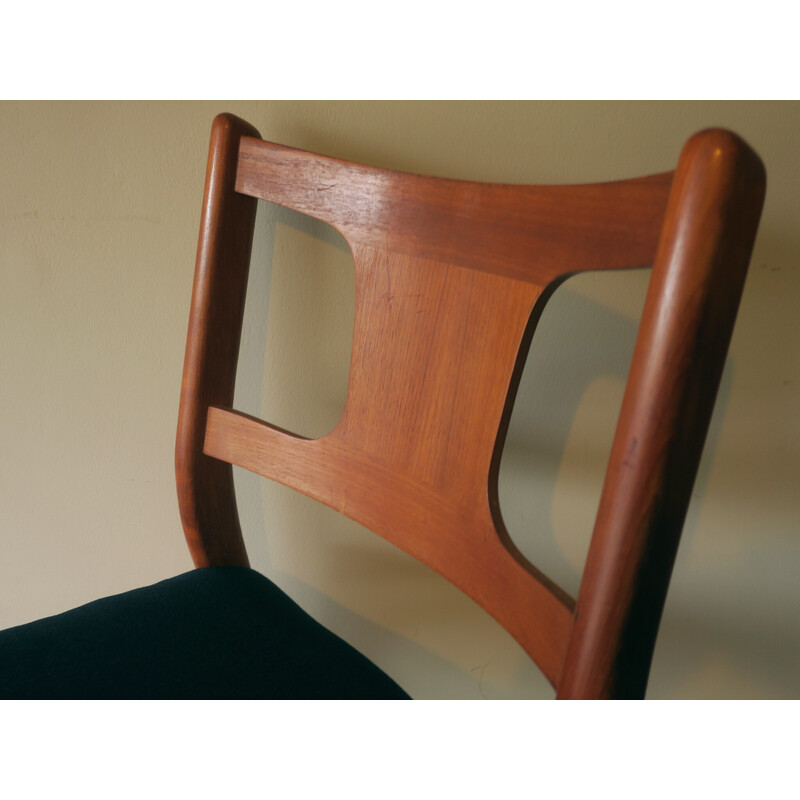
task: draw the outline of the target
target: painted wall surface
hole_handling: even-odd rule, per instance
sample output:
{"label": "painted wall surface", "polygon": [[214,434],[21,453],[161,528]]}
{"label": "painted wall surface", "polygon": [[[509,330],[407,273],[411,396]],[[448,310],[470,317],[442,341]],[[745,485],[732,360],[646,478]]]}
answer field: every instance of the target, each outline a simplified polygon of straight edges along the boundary
{"label": "painted wall surface", "polygon": [[[769,174],[766,207],[656,649],[649,698],[800,698],[800,334],[797,321],[800,292],[800,103],[465,103],[209,102],[205,103],[1,103],[0,115],[0,627],[14,625],[177,574],[191,567],[178,516],[173,473],[174,434],[210,122],[220,110],[240,114],[273,141],[384,167],[457,178],[503,182],[562,183],[611,180],[673,169],[683,142],[699,128],[724,125],[742,135],[763,157]],[[554,694],[518,645],[478,607],[437,575],[354,523],[284,488],[237,470],[241,514],[252,563],[420,698],[546,698]],[[649,271],[573,277],[557,291],[543,316],[520,389],[501,471],[501,503],[509,531],[529,558],[574,595],[578,586]],[[309,436],[332,429],[344,404],[353,310],[352,259],[339,234],[316,222],[264,205],[260,207],[237,391],[238,408]]]}

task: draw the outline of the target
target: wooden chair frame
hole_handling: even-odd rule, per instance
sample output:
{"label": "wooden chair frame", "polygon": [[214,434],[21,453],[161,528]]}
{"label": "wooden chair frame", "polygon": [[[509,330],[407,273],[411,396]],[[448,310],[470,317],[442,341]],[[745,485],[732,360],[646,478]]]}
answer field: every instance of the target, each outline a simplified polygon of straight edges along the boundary
{"label": "wooden chair frame", "polygon": [[[188,544],[196,566],[248,564],[237,513],[231,463],[295,488],[353,518],[441,573],[485,608],[518,640],[563,698],[643,698],[666,592],[747,270],[765,192],[765,170],[757,155],[737,135],[717,129],[699,132],[685,144],[675,172],[605,184],[555,187],[485,184],[418,176],[368,167],[264,142],[253,127],[231,115],[220,115],[213,124],[183,377],[176,452],[179,505]],[[516,389],[535,325],[547,297],[561,280],[577,271],[650,266],[653,270],[577,602],[527,562],[510,541],[500,516],[496,475]],[[325,221],[340,231],[352,250],[356,271],[356,313],[349,387],[344,413],[335,430],[321,439],[305,439],[231,410],[257,199],[273,202]]]}

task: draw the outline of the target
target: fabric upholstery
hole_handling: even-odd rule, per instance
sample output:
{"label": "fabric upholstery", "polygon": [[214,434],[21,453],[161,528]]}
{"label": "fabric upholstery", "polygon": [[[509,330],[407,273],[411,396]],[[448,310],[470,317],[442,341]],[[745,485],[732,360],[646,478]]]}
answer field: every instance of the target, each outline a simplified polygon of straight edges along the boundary
{"label": "fabric upholstery", "polygon": [[154,585],[99,600],[65,613],[0,632],[0,694],[1,698],[89,699],[408,699],[408,695],[378,668],[348,644],[316,622],[274,584],[254,570],[236,567],[213,567],[193,571]]}

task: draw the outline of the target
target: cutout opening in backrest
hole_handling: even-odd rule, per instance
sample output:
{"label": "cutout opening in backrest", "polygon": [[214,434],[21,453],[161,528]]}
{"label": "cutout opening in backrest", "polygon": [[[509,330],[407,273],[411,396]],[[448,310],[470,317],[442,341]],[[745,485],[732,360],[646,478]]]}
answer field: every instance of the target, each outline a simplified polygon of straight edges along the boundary
{"label": "cutout opening in backrest", "polygon": [[514,545],[535,566],[575,598],[578,591],[623,394],[651,270],[639,270],[581,273],[568,278],[548,299],[537,322],[518,387],[498,470],[498,498],[505,528]]}
{"label": "cutout opening in backrest", "polygon": [[344,409],[348,386],[354,315],[355,271],[351,250],[342,235],[328,224],[283,207],[259,200],[244,317],[234,408],[306,438],[321,438],[335,427]]}

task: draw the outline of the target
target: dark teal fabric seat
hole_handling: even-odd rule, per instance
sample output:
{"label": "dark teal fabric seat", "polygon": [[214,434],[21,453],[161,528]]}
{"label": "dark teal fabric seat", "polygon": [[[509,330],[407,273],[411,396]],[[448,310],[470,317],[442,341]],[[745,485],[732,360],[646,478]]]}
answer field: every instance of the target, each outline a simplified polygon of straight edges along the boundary
{"label": "dark teal fabric seat", "polygon": [[0,698],[9,699],[408,699],[408,694],[365,657],[314,620],[268,579],[253,570],[239,567],[215,567],[195,570],[155,585],[99,600],[65,613],[0,632]]}

